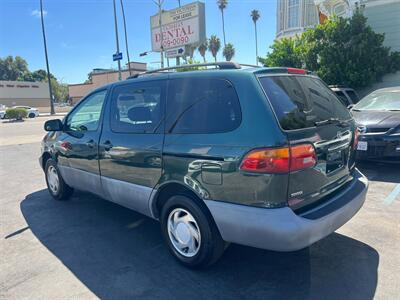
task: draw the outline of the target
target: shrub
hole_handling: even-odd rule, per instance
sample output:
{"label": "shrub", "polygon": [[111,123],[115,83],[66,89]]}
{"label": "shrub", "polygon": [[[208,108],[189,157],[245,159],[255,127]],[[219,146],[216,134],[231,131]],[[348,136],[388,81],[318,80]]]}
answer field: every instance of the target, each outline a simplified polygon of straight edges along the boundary
{"label": "shrub", "polygon": [[27,117],[27,110],[23,108],[8,108],[6,111],[6,117],[9,119],[22,120],[22,119]]}

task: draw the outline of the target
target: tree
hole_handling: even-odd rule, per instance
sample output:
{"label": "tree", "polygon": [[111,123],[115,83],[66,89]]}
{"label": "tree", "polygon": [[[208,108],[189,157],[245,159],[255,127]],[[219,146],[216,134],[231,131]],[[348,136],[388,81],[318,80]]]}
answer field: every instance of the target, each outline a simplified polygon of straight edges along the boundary
{"label": "tree", "polygon": [[301,68],[302,66],[301,56],[299,52],[295,47],[297,40],[296,38],[288,39],[289,38],[284,38],[280,40],[276,40],[272,46],[271,45],[272,52],[268,53],[266,58],[259,58],[260,62],[265,66],[270,67],[290,67]]}
{"label": "tree", "polygon": [[348,19],[337,17],[330,18],[324,23],[306,31],[299,37],[291,39],[283,39],[275,42],[271,48],[272,52],[267,54],[266,58],[261,61],[267,66],[281,66],[305,68],[316,72],[327,84],[340,84],[357,88],[369,86],[373,83],[380,80],[383,75],[400,69],[400,52],[390,52],[390,48],[383,46],[384,35],[376,33],[367,24],[367,18],[357,8],[352,17]]}
{"label": "tree", "polygon": [[209,42],[209,50],[214,58],[215,62],[217,61],[217,54],[219,51],[221,46],[220,39],[215,35],[211,35]]}
{"label": "tree", "polygon": [[219,9],[220,9],[222,18],[222,22],[223,36],[224,46],[226,46],[225,28],[224,23],[224,10],[227,6],[228,2],[227,0],[217,0],[217,4]]}
{"label": "tree", "polygon": [[20,56],[16,56],[15,58],[11,56],[8,56],[3,59],[0,58],[0,80],[16,81],[19,80],[19,81],[23,80],[23,78],[29,74],[28,65],[26,61],[22,58]]}
{"label": "tree", "polygon": [[206,52],[208,48],[208,40],[206,40],[201,44],[199,45],[198,50],[200,54],[203,58],[204,63],[206,63],[206,59],[205,58]]}
{"label": "tree", "polygon": [[223,55],[226,59],[226,61],[231,61],[231,60],[235,54],[235,49],[233,45],[234,44],[229,43],[224,47],[223,51]]}
{"label": "tree", "polygon": [[251,17],[254,23],[255,34],[255,38],[256,54],[256,65],[258,65],[258,47],[257,30],[257,22],[260,17],[259,11],[257,10],[252,10],[251,13]]}

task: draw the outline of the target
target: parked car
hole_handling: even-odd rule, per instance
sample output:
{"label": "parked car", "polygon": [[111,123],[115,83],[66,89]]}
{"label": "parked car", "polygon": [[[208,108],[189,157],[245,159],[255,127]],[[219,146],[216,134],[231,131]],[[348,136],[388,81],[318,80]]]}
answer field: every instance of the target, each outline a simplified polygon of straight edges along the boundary
{"label": "parked car", "polygon": [[355,120],[360,128],[360,136],[357,151],[357,158],[361,159],[387,161],[392,162],[400,162],[400,86],[396,87],[379,89],[371,93],[365,97],[356,105],[351,110]]}
{"label": "parked car", "polygon": [[359,97],[355,91],[351,88],[335,85],[330,85],[331,90],[337,95],[340,100],[346,107],[350,107],[359,102]]}
{"label": "parked car", "polygon": [[5,117],[6,108],[7,108],[4,104],[0,104],[0,119],[4,119]]}
{"label": "parked car", "polygon": [[26,106],[13,106],[13,108],[22,108],[27,110],[27,116],[30,118],[34,118],[39,116],[39,110],[37,108]]}
{"label": "parked car", "polygon": [[134,78],[105,86],[94,91],[77,104],[64,120],[50,120],[45,123],[45,130],[49,132],[43,139],[40,163],[44,171],[49,192],[55,200],[67,200],[74,189],[87,191],[160,221],[162,234],[171,253],[183,264],[189,267],[206,266],[216,261],[222,254],[228,242],[279,251],[292,251],[304,248],[327,236],[351,219],[363,205],[367,189],[367,179],[355,168],[355,150],[357,146],[357,129],[350,113],[322,81],[304,70],[288,68],[243,68],[238,64],[226,62],[199,66],[217,66],[218,70],[203,70],[187,72],[171,72],[151,71]]}

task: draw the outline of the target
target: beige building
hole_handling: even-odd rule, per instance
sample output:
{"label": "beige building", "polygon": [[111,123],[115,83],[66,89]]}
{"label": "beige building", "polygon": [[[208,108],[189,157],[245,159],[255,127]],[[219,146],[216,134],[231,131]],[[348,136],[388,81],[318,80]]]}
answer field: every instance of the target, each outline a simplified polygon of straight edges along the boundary
{"label": "beige building", "polygon": [[[90,73],[91,83],[71,84],[68,86],[69,90],[69,94],[72,104],[76,103],[83,97],[91,91],[96,88],[110,83],[118,81],[119,72],[115,70],[105,69],[95,69]],[[131,74],[134,75],[141,72],[146,71],[147,67],[146,63],[135,62],[131,62]],[[124,68],[121,73],[121,76],[123,80],[130,76],[128,68]]]}
{"label": "beige building", "polygon": [[14,81],[0,81],[0,103],[8,107],[20,105],[35,107],[39,108],[42,107],[48,107],[50,102],[49,89],[48,84],[44,82],[36,82]]}

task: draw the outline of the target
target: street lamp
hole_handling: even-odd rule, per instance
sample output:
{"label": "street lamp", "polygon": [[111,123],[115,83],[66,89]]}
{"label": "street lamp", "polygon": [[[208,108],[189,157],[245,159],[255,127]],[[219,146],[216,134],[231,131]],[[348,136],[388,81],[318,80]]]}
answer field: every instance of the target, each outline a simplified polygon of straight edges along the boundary
{"label": "street lamp", "polygon": [[[120,52],[119,47],[118,30],[117,20],[116,11],[116,5],[115,0],[113,0],[114,16],[115,27],[116,41],[117,54],[121,53]],[[120,81],[122,79],[121,72],[121,66],[119,58],[118,60],[118,70],[119,74],[118,77]]]}
{"label": "street lamp", "polygon": [[46,39],[44,23],[43,8],[42,0],[40,0],[40,4],[41,20],[42,30],[44,46],[45,56],[47,72],[48,83],[49,87],[50,101],[50,114],[53,115],[55,114],[54,107],[53,98],[53,94],[51,84],[51,80],[49,66],[47,50],[47,46]]}

